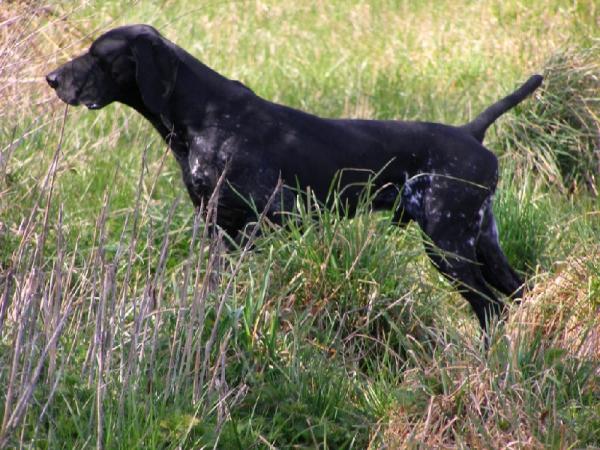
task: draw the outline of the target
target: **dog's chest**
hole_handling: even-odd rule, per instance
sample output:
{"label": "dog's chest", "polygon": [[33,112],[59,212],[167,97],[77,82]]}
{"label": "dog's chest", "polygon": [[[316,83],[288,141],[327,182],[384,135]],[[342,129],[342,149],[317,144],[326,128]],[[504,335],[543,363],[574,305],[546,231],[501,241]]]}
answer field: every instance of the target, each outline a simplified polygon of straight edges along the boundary
{"label": "dog's chest", "polygon": [[217,128],[210,128],[201,132],[190,133],[186,140],[187,151],[176,156],[181,167],[184,181],[189,191],[200,197],[205,197],[211,194],[217,184],[218,180],[228,161],[232,156],[235,145],[235,138],[227,135]]}

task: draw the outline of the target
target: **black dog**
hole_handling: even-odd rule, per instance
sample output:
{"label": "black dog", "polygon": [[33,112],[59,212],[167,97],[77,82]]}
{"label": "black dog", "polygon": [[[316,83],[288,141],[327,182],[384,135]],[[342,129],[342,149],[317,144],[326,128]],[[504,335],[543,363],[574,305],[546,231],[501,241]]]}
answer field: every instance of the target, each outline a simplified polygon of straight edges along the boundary
{"label": "black dog", "polygon": [[[502,305],[489,286],[508,296],[521,297],[523,281],[510,266],[500,247],[491,201],[498,179],[498,159],[482,145],[485,131],[498,117],[523,100],[541,84],[542,76],[533,76],[518,90],[491,106],[469,124],[457,127],[434,123],[338,119],[325,119],[262,99],[241,83],[221,76],[163,37],[151,26],[135,25],[116,28],[99,37],[86,53],[47,75],[47,81],[63,101],[72,105],[84,104],[90,109],[99,109],[116,100],[131,106],[148,119],[170,146],[181,168],[184,182],[194,204],[198,205],[211,194],[227,163],[228,168],[219,198],[217,224],[232,236],[256,217],[255,211],[263,209],[280,178],[285,182],[280,202],[274,202],[268,213],[271,220],[278,221],[281,212],[291,209],[295,201],[296,189],[312,191],[320,201],[325,202],[333,180],[337,177],[340,195],[352,215],[366,183],[371,180],[377,193],[372,200],[373,209],[393,209],[397,224],[415,220],[437,248],[427,245],[427,253],[437,268],[449,279],[458,283],[485,330],[487,321],[502,310]],[[249,207],[249,198],[256,208]]]}

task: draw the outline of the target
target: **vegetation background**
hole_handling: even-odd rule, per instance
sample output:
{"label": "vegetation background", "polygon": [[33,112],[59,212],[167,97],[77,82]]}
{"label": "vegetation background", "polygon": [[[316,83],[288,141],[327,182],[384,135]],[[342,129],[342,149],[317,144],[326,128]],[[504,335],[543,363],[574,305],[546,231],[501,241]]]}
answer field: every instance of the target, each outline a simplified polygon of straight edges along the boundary
{"label": "vegetation background", "polygon": [[[395,448],[414,447],[501,448],[579,448],[600,446],[600,131],[600,7],[595,0],[371,0],[289,1],[285,0],[25,1],[0,2],[0,448]],[[485,142],[500,158],[502,174],[495,206],[502,243],[512,264],[534,284],[521,305],[511,306],[507,321],[494,328],[491,348],[484,352],[479,329],[467,304],[428,264],[417,227],[391,228],[389,214],[365,213],[348,221],[336,210],[298,204],[297,218],[288,229],[272,229],[265,223],[253,250],[223,251],[223,239],[210,239],[186,197],[176,164],[154,130],[136,112],[116,104],[95,112],[64,106],[44,83],[43,74],[81,52],[104,30],[126,23],[148,23],[223,75],[241,80],[261,96],[324,116],[437,121],[460,125],[535,73],[545,74],[545,84],[535,95],[498,121]]]}

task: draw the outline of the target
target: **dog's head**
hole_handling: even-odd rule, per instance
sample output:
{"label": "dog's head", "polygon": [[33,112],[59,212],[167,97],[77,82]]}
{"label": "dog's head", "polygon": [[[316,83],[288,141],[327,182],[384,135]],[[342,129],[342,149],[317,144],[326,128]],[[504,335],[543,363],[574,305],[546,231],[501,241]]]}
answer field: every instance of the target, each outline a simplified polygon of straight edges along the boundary
{"label": "dog's head", "polygon": [[59,98],[70,105],[84,105],[91,109],[99,109],[114,101],[119,101],[130,104],[141,101],[150,112],[159,114],[163,112],[175,85],[177,73],[178,61],[173,45],[160,35],[153,27],[146,25],[133,25],[116,28],[107,32],[94,41],[88,52],[66,63],[46,76],[47,83],[56,91]]}

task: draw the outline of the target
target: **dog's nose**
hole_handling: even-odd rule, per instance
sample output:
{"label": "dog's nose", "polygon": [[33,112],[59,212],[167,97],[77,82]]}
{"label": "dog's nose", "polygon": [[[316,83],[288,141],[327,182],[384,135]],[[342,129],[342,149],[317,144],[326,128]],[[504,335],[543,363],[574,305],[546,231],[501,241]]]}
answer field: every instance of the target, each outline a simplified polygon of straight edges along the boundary
{"label": "dog's nose", "polygon": [[59,85],[59,77],[57,72],[51,72],[46,76],[46,80],[48,84],[49,84],[51,88],[56,89]]}

